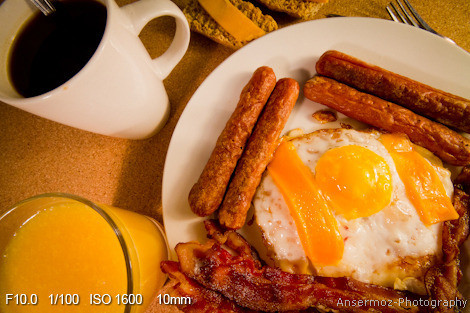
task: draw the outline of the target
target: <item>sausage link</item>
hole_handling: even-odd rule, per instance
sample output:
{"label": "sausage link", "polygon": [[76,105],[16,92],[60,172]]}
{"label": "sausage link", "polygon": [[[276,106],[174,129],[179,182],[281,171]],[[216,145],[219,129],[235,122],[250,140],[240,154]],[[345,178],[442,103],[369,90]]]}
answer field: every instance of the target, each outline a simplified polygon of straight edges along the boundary
{"label": "sausage link", "polygon": [[357,89],[405,107],[419,114],[440,122],[451,127],[465,132],[470,133],[470,100],[451,94],[389,71],[374,65],[369,64],[353,57],[337,51],[332,50],[324,53],[320,58],[316,64],[316,70],[318,74],[331,78]]}
{"label": "sausage link", "polygon": [[216,211],[222,202],[227,187],[231,176],[242,153],[246,143],[266,103],[276,84],[276,76],[271,68],[265,66],[257,69],[248,83],[242,90],[239,101],[235,109],[218,138],[210,157],[198,180],[190,191],[188,199],[191,210],[196,214],[200,216],[207,216]]}
{"label": "sausage link", "polygon": [[306,98],[334,109],[350,117],[373,126],[392,132],[406,133],[411,141],[426,148],[448,163],[454,165],[465,165],[470,163],[470,140],[453,131],[440,123],[434,122],[398,105],[369,94],[361,92],[353,88],[329,78],[319,76],[315,76],[306,83],[304,87],[304,94]]}
{"label": "sausage link", "polygon": [[219,221],[224,227],[232,229],[239,229],[244,225],[246,216],[257,187],[260,182],[262,174],[272,158],[273,154],[279,143],[280,135],[294,106],[299,94],[299,85],[294,79],[286,78],[279,80],[253,132],[248,141],[247,146],[235,170],[234,174],[219,212]]}

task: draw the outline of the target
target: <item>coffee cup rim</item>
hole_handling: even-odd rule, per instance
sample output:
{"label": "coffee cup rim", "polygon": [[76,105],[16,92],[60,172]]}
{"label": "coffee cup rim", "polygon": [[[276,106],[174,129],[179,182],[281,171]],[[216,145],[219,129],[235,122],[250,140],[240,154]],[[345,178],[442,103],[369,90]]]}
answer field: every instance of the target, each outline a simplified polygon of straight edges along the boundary
{"label": "coffee cup rim", "polygon": [[[90,65],[96,62],[96,58],[97,59],[104,49],[105,42],[107,37],[109,37],[109,27],[111,19],[114,19],[115,12],[109,8],[112,6],[111,1],[113,0],[93,0],[101,3],[105,6],[106,10],[106,21],[104,31],[101,39],[93,54],[90,58],[80,70],[74,75],[66,81],[60,85],[46,92],[36,96],[28,97],[23,97],[12,87],[18,95],[18,97],[11,97],[0,94],[0,100],[14,105],[19,104],[27,105],[25,104],[35,103],[39,100],[43,100],[48,98],[59,93],[64,92],[68,89],[63,85],[71,84],[79,78],[79,76],[83,76],[83,73],[89,70]],[[33,13],[29,15],[25,22],[38,12],[34,11]],[[11,49],[11,46],[8,48]],[[10,0],[15,1],[17,0]]]}

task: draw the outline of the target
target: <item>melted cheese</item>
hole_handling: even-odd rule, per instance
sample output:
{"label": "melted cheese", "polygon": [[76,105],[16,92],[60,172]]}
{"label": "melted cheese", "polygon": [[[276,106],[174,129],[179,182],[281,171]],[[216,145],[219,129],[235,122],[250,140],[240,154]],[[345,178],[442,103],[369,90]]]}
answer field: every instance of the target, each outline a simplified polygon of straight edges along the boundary
{"label": "melted cheese", "polygon": [[295,222],[299,236],[305,252],[313,264],[330,265],[334,265],[340,261],[342,257],[344,249],[344,243],[338,228],[338,224],[333,215],[328,204],[321,194],[312,174],[308,166],[305,165],[298,155],[292,142],[283,141],[279,146],[276,151],[272,160],[268,166],[268,171],[271,176],[283,195],[292,216]]}
{"label": "melted cheese", "polygon": [[249,41],[262,36],[266,33],[246,16],[227,0],[198,0],[200,4],[209,15],[223,28],[237,40],[242,42],[245,41]]}

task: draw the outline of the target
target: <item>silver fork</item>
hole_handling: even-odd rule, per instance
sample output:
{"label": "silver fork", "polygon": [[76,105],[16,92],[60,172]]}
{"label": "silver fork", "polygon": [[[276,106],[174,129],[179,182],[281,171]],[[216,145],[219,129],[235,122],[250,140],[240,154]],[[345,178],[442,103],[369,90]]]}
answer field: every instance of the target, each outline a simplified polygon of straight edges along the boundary
{"label": "silver fork", "polygon": [[55,7],[51,4],[49,0],[31,0],[31,1],[43,14],[47,16],[55,12]]}
{"label": "silver fork", "polygon": [[386,8],[387,11],[391,17],[395,22],[399,22],[421,28],[439,36],[452,43],[455,44],[455,42],[449,38],[442,35],[437,32],[428,25],[411,5],[407,0],[403,0],[405,7],[400,0],[396,0],[398,7],[392,2],[389,3]]}

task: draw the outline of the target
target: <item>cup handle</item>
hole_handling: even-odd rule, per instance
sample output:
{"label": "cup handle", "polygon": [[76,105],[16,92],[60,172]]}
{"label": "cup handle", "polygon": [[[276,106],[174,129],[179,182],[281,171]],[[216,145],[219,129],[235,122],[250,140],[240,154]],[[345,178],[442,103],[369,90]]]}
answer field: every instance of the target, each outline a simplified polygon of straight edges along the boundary
{"label": "cup handle", "polygon": [[128,16],[132,23],[135,32],[137,36],[148,22],[155,18],[162,16],[171,16],[175,18],[176,24],[176,31],[172,42],[169,48],[160,56],[152,60],[154,68],[157,74],[162,79],[166,78],[184,55],[188,47],[190,38],[190,30],[187,20],[182,12],[174,3],[169,0],[140,0],[126,5],[120,8]]}

